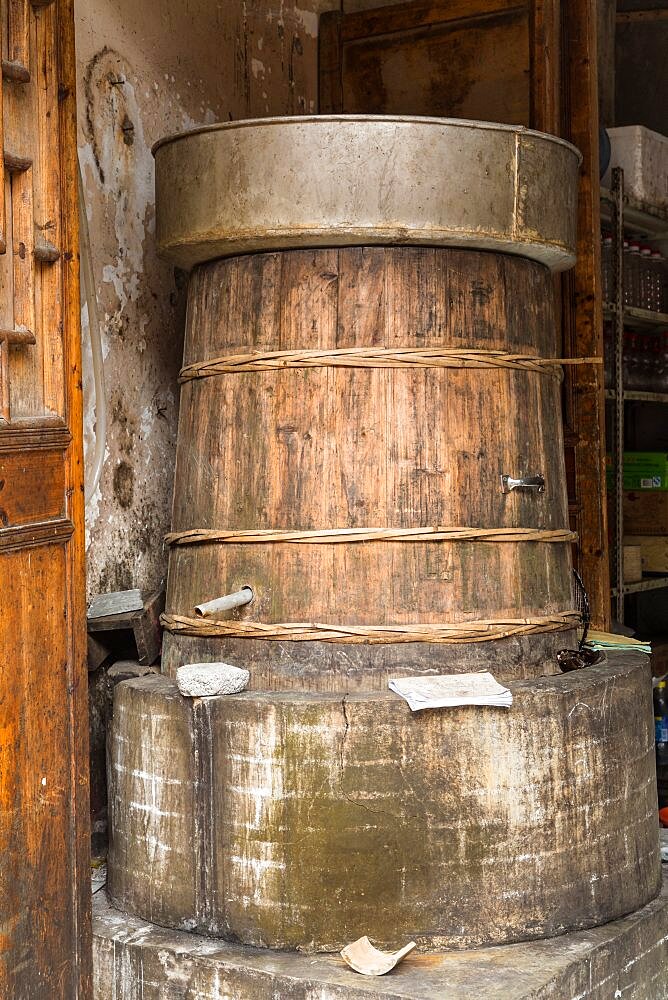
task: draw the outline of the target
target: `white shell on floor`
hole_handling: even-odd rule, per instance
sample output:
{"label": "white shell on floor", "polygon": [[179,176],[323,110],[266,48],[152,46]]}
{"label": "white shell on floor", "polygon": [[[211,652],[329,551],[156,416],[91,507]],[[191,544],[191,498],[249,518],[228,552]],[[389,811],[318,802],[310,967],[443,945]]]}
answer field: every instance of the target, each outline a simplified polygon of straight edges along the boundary
{"label": "white shell on floor", "polygon": [[188,697],[205,697],[235,694],[244,690],[249,683],[250,675],[247,670],[228,664],[220,662],[218,663],[197,663],[189,664],[179,667],[176,672],[176,682],[181,694]]}
{"label": "white shell on floor", "polygon": [[361,974],[371,976],[381,976],[392,970],[407,955],[416,947],[416,942],[411,942],[399,950],[393,953],[383,952],[374,947],[367,936],[363,936],[354,942],[346,946],[340,953],[345,962],[355,971]]}

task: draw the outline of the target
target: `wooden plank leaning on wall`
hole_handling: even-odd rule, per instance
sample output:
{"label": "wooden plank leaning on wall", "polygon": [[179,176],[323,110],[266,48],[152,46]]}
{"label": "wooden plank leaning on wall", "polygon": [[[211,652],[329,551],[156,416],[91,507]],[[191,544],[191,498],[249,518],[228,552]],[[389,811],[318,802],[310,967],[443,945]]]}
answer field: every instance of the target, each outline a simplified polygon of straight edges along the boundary
{"label": "wooden plank leaning on wall", "polygon": [[73,0],[1,0],[2,51],[6,248],[0,248],[0,399],[0,591],[0,858],[0,997],[47,997],[51,1000],[88,1000],[92,995],[88,806],[87,693],[84,568],[84,518],[75,82]]}
{"label": "wooden plank leaning on wall", "polygon": [[[602,357],[602,306],[600,294],[600,219],[599,215],[596,5],[592,0],[440,0],[419,0],[346,15],[334,11],[320,16],[319,110],[322,114],[360,112],[449,115],[520,123],[567,138],[583,152],[578,219],[578,261],[575,270],[555,281],[558,304],[561,300],[564,355]],[[587,586],[596,628],[610,625],[610,602],[605,482],[603,370],[593,366],[571,366],[565,375],[563,419],[567,464],[573,474],[569,487],[571,521],[580,538],[574,560]],[[486,79],[481,92],[480,45],[485,36],[493,48],[501,46],[507,63],[502,82],[493,94]],[[414,78],[404,73],[394,90],[381,69],[389,49],[409,63],[417,39],[428,57],[413,62]],[[481,94],[492,94],[493,107],[488,114],[481,105]],[[365,49],[364,64],[350,54]]]}

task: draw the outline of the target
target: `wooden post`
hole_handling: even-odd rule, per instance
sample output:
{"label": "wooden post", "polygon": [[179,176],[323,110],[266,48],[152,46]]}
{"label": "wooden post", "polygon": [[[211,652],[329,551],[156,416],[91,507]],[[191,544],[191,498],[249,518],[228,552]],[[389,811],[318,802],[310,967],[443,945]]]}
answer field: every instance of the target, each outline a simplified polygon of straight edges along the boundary
{"label": "wooden post", "polygon": [[[579,188],[577,263],[574,271],[564,276],[564,351],[573,356],[603,356],[603,324],[600,270],[600,209],[596,13],[595,0],[563,0],[563,65],[564,136],[579,148],[583,156]],[[597,366],[577,366],[566,374],[566,420],[574,435],[575,479],[577,507],[575,517],[579,539],[578,566],[589,594],[594,628],[608,628],[610,621],[610,590],[605,469],[605,410],[603,365]]]}

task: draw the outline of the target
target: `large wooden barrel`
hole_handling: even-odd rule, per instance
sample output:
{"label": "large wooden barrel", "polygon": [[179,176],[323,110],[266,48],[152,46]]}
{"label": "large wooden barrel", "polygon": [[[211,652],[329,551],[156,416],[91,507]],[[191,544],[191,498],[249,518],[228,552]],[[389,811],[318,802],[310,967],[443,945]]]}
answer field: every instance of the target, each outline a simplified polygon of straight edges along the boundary
{"label": "large wooden barrel", "polygon": [[[310,623],[347,627],[402,626],[416,637],[422,624],[490,621],[490,640],[465,644],[412,641],[407,648],[402,632],[388,633],[384,644],[320,642],[316,630],[308,644],[308,662],[321,668],[328,682],[385,685],[388,672],[446,662],[450,669],[470,669],[471,663],[490,662],[505,677],[556,671],[555,651],[573,639],[549,628],[573,608],[558,369],[381,367],[395,350],[494,350],[547,359],[558,356],[550,274],[543,264],[504,254],[436,248],[369,247],[248,255],[199,266],[191,276],[184,365],[253,352],[294,352],[381,348],[370,367],[282,367],[229,372],[187,380],[182,389],[172,531],[225,529],[226,539],[172,545],[167,612],[188,616],[196,605],[249,585],[256,598],[231,619],[229,635],[172,638],[167,644],[170,669],[187,659],[242,658],[260,688],[304,681],[304,669],[283,668],[285,643],[298,650],[303,642],[289,636],[249,640],[233,623]],[[312,536],[303,541],[238,540],[234,532],[309,532],[351,528],[360,533],[341,542]],[[412,540],[414,529],[492,529],[488,538]],[[539,473],[546,479],[544,492],[531,488],[502,492],[502,474],[520,477]],[[529,529],[525,540],[493,533],[508,528]],[[536,622],[536,634],[519,643],[523,628],[522,621]],[[397,529],[396,537],[375,537],[379,529]]]}
{"label": "large wooden barrel", "polygon": [[[184,265],[224,253],[228,257],[197,266],[190,279],[170,558],[163,670],[171,674],[182,662],[226,659],[250,666],[253,686],[260,689],[362,690],[385,687],[389,674],[492,667],[501,680],[556,672],[556,650],[573,643],[574,613],[560,405],[560,373],[551,270],[571,263],[577,152],[559,140],[506,127],[410,119],[298,119],[220,127],[167,142],[157,150],[159,242],[163,250]],[[195,606],[245,587],[253,589],[253,602],[214,621],[195,618]]]}

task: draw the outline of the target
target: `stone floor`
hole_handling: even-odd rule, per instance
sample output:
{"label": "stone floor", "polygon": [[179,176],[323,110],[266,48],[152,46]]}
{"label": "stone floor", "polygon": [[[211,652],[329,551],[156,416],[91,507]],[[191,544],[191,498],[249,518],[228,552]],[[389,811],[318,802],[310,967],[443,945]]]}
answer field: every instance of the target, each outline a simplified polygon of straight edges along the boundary
{"label": "stone floor", "polygon": [[660,1000],[668,1000],[668,879],[664,878],[663,892],[655,901],[633,914],[598,928],[551,939],[491,948],[426,955],[412,954],[395,970],[383,978],[365,978],[349,970],[338,955],[314,955],[256,950],[186,933],[168,930],[113,910],[102,891],[94,895],[94,928],[95,1000],[437,1000]]}

